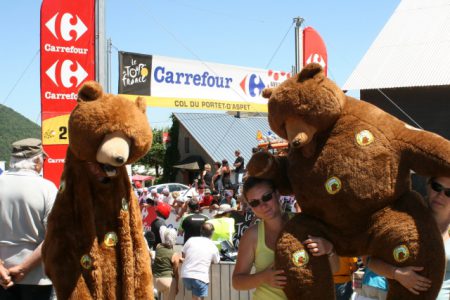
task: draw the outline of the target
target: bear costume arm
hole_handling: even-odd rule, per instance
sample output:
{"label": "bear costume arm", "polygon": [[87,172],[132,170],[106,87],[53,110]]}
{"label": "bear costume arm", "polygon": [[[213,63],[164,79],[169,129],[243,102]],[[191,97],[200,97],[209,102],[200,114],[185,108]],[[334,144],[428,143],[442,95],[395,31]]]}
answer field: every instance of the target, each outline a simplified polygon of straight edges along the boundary
{"label": "bear costume arm", "polygon": [[405,124],[405,127],[400,130],[397,134],[396,139],[402,152],[402,159],[407,165],[411,169],[423,176],[450,176],[450,141],[434,133],[418,129]]}
{"label": "bear costume arm", "polygon": [[275,156],[268,152],[259,152],[254,154],[247,165],[248,174],[251,176],[272,180],[276,184],[277,188],[282,195],[289,195],[293,193],[287,173],[288,169],[288,160],[286,156]]}

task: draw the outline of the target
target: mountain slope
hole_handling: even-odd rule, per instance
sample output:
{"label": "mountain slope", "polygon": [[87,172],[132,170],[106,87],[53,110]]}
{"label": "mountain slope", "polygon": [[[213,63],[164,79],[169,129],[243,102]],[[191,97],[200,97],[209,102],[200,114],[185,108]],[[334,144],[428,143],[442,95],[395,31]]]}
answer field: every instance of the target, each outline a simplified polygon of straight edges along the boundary
{"label": "mountain slope", "polygon": [[41,139],[41,127],[15,111],[8,107],[0,104],[0,161],[2,160],[7,161],[6,166],[8,166],[10,155],[11,147],[11,143],[20,139],[32,137]]}

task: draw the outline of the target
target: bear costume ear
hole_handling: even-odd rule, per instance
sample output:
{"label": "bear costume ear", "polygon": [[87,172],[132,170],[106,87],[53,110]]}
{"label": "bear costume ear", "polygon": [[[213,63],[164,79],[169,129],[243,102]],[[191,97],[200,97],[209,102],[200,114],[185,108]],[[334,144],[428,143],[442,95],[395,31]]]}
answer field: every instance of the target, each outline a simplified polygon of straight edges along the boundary
{"label": "bear costume ear", "polygon": [[298,75],[298,82],[303,82],[309,79],[314,78],[317,74],[322,73],[320,77],[323,77],[324,75],[322,66],[316,63],[310,63],[304,67]]}
{"label": "bear costume ear", "polygon": [[267,99],[269,99],[271,97],[273,90],[273,88],[264,88],[262,92],[262,96]]}
{"label": "bear costume ear", "polygon": [[137,97],[135,101],[136,106],[144,113],[146,112],[146,103],[144,98],[142,97]]}
{"label": "bear costume ear", "polygon": [[85,83],[84,83],[82,87],[80,89],[78,93],[78,97],[77,100],[78,102],[83,101],[92,101],[100,98],[103,94],[103,89],[99,83],[94,81],[89,81]]}

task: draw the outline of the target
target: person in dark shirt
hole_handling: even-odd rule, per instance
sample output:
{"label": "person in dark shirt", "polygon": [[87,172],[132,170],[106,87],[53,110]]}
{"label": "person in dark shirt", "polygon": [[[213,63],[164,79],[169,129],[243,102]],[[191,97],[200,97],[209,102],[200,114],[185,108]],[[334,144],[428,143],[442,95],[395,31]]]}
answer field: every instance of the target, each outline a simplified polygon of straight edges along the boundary
{"label": "person in dark shirt", "polygon": [[229,164],[227,160],[223,158],[222,163],[222,169],[221,167],[222,173],[222,184],[224,189],[229,189],[232,187],[230,178],[231,172]]}
{"label": "person in dark shirt", "polygon": [[157,215],[156,219],[151,223],[151,232],[153,232],[155,238],[154,242],[152,246],[154,251],[155,250],[158,244],[162,242],[162,238],[161,237],[167,226],[165,222],[169,216],[170,215],[171,207],[168,203],[161,202],[156,205],[155,211]]}
{"label": "person in dark shirt", "polygon": [[240,154],[240,150],[236,150],[235,153],[236,159],[233,165],[235,169],[235,179],[234,183],[236,184],[240,184],[242,183],[242,179],[244,172],[244,159]]}
{"label": "person in dark shirt", "polygon": [[200,229],[204,222],[208,220],[208,217],[200,213],[199,208],[200,208],[199,203],[196,197],[189,200],[188,206],[191,213],[188,215],[180,222],[179,233],[184,233],[184,243],[186,243],[189,238],[195,236],[200,236]]}
{"label": "person in dark shirt", "polygon": [[212,179],[213,175],[211,169],[211,165],[209,164],[205,164],[204,167],[204,169],[201,174],[201,178],[202,184],[200,185],[204,188],[210,188],[211,186]]}

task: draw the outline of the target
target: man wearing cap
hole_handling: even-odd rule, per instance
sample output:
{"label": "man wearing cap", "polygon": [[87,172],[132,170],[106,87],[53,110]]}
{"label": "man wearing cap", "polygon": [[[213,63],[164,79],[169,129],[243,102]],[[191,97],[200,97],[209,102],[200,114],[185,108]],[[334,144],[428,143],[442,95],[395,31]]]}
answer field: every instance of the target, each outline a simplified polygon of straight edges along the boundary
{"label": "man wearing cap", "polygon": [[237,209],[237,203],[235,198],[233,198],[233,191],[229,190],[225,190],[225,195],[224,199],[221,200],[220,205],[225,204],[226,204],[230,205],[232,209]]}
{"label": "man wearing cap", "polygon": [[211,190],[208,188],[207,187],[204,191],[204,193],[199,203],[200,207],[203,208],[209,208],[211,205],[213,200],[213,196],[211,194]]}
{"label": "man wearing cap", "polygon": [[4,173],[0,178],[0,285],[4,288],[0,288],[0,299],[50,299],[52,290],[51,281],[45,276],[41,260],[41,247],[44,239],[47,219],[54,202],[57,192],[56,186],[51,182],[43,178],[39,175],[42,169],[45,155],[40,139],[28,138],[13,143],[9,170]]}

